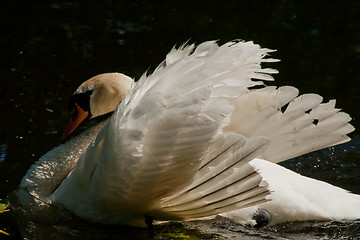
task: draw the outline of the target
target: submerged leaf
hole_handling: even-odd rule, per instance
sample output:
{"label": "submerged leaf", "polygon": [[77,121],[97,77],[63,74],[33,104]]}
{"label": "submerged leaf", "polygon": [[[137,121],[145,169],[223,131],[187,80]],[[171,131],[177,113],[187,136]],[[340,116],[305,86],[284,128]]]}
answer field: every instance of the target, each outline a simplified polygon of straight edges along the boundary
{"label": "submerged leaf", "polygon": [[6,204],[2,203],[0,203],[0,213],[3,213],[9,211],[8,206]]}

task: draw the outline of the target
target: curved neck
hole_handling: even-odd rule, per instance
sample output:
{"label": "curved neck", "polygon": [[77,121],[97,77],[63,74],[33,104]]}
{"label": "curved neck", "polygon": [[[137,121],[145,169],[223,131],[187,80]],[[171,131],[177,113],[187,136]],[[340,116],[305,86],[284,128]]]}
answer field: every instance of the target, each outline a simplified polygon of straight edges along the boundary
{"label": "curved neck", "polygon": [[23,178],[18,189],[24,190],[33,196],[47,202],[48,199],[61,183],[75,167],[79,158],[97,134],[106,123],[109,120],[107,119],[81,133],[77,136],[56,147],[44,155],[35,163],[31,167]]}

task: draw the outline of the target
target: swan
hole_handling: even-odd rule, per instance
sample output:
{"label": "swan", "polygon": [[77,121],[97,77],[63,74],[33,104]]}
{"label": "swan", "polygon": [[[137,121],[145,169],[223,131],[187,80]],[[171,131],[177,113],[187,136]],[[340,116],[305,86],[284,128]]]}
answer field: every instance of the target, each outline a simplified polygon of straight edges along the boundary
{"label": "swan", "polygon": [[[61,211],[66,210],[88,221],[106,224],[122,224],[145,227],[154,221],[173,220],[187,220],[223,214],[245,223],[257,224],[256,216],[265,217],[265,225],[289,221],[347,219],[360,218],[360,201],[359,196],[323,182],[301,176],[276,164],[283,161],[313,151],[349,141],[347,134],[353,131],[349,115],[335,108],[335,99],[322,104],[322,97],[316,94],[300,94],[296,88],[289,86],[265,86],[264,81],[271,82],[278,70],[260,67],[262,62],[278,62],[269,56],[273,50],[263,48],[252,42],[232,41],[219,46],[214,40],[197,45],[183,45],[170,51],[163,62],[149,75],[145,74],[136,82],[121,73],[109,73],[97,75],[80,85],[71,98],[72,116],[62,136],[63,143],[44,155],[31,167],[23,178],[15,194],[23,206],[43,208],[54,206]],[[113,112],[108,119],[71,138],[70,136],[84,120],[104,115]]]}

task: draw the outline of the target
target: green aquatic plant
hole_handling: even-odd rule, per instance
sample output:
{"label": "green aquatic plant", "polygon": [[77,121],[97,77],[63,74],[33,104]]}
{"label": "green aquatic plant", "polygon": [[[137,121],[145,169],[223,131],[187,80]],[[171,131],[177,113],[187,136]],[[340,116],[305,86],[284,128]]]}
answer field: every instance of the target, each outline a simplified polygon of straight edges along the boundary
{"label": "green aquatic plant", "polygon": [[[9,211],[8,206],[6,204],[2,203],[0,203],[0,214],[4,213]],[[9,236],[10,234],[5,231],[1,229],[0,230],[0,236],[3,235]]]}

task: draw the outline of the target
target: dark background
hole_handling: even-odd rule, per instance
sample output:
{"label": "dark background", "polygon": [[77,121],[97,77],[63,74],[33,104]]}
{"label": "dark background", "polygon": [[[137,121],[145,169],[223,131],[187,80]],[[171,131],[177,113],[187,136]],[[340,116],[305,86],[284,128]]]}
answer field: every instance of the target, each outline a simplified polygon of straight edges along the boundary
{"label": "dark background", "polygon": [[[144,72],[155,68],[164,58],[167,52],[175,45],[180,45],[186,41],[200,43],[207,40],[218,40],[222,43],[235,39],[251,40],[265,47],[279,50],[271,55],[283,61],[270,65],[281,72],[275,76],[277,85],[292,85],[300,89],[301,93],[316,92],[323,96],[325,101],[336,98],[338,107],[349,113],[353,118],[352,124],[359,128],[360,111],[358,105],[360,98],[359,68],[360,64],[360,1],[161,1],[152,2],[128,1],[87,1],[83,3],[75,1],[0,1],[0,112],[0,198],[5,198],[8,193],[14,190],[30,165],[53,147],[58,145],[61,133],[68,120],[67,99],[81,82],[99,73],[116,71],[138,78]],[[359,193],[360,180],[358,162],[360,158],[358,130],[351,135],[356,139],[351,143],[342,147],[328,150],[304,157],[309,163],[302,165],[293,161],[287,165],[313,177],[318,175],[323,179]],[[334,154],[341,154],[331,159]],[[309,168],[316,170],[307,172]]]}

